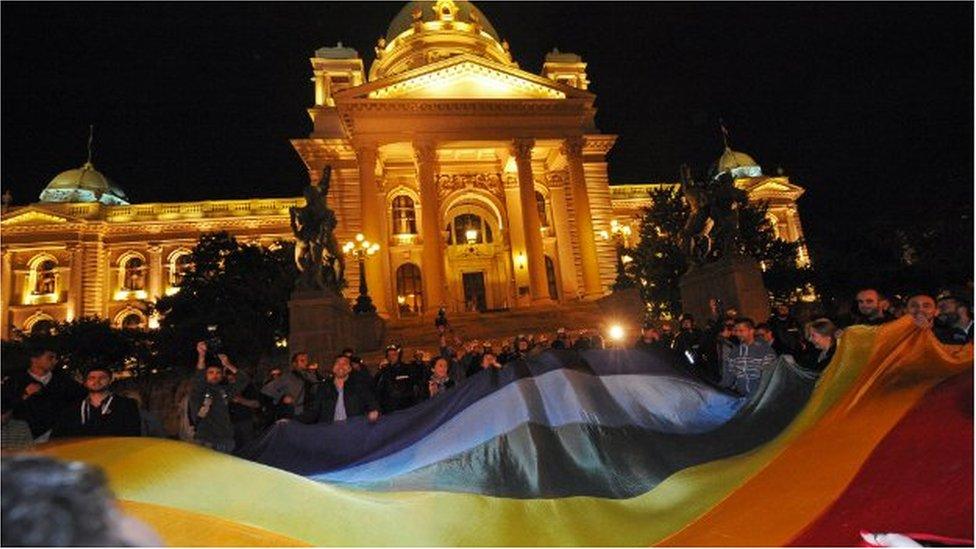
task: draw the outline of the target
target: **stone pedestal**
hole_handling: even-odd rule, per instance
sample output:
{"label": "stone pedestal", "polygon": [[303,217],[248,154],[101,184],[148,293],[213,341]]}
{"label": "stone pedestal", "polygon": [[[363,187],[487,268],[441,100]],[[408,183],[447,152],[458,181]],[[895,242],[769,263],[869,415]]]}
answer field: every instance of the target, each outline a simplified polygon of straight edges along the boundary
{"label": "stone pedestal", "polygon": [[704,322],[710,315],[709,298],[718,298],[723,308],[735,307],[741,315],[751,318],[757,323],[765,321],[770,314],[770,304],[768,294],[762,280],[762,276],[758,263],[753,259],[741,256],[733,256],[700,266],[694,266],[679,280],[683,312],[693,314],[700,326],[704,326]]}
{"label": "stone pedestal", "polygon": [[318,362],[321,369],[330,370],[334,356],[346,347],[353,347],[359,354],[380,349],[385,335],[385,322],[376,313],[362,314],[353,314],[346,300],[341,295],[328,292],[315,292],[295,291],[288,304],[290,331],[288,341],[289,352],[307,352],[311,362]]}

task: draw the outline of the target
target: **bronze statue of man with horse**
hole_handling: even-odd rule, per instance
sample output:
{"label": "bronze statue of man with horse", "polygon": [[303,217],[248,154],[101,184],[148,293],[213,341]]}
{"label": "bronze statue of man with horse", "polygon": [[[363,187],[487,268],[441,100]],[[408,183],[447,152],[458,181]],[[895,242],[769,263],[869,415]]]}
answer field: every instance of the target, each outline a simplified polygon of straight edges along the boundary
{"label": "bronze statue of man with horse", "polygon": [[331,166],[326,166],[319,184],[306,187],[303,193],[306,201],[306,206],[289,208],[291,227],[296,238],[295,249],[295,260],[300,276],[297,282],[297,287],[302,290],[330,290],[338,292],[342,287],[344,279],[344,261],[334,234],[337,223],[336,214],[326,205],[326,197],[329,189],[331,176]]}
{"label": "bronze statue of man with horse", "polygon": [[746,193],[735,187],[734,179],[729,171],[721,172],[704,181],[696,181],[687,165],[682,165],[681,170],[682,191],[691,211],[682,233],[682,248],[695,264],[703,264],[734,253],[739,239],[739,205],[746,200]]}

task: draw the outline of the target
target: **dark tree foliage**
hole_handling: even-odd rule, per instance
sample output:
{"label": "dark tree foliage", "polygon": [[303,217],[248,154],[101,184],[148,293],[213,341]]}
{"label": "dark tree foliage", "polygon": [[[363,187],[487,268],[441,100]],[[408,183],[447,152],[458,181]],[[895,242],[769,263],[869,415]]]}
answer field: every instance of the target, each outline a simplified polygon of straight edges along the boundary
{"label": "dark tree foliage", "polygon": [[[679,188],[660,188],[650,191],[652,205],[645,209],[640,228],[640,242],[630,253],[634,260],[627,267],[628,275],[634,278],[652,315],[675,314],[681,312],[681,304],[679,283],[681,276],[687,272],[691,264],[681,245],[681,232],[691,212]],[[768,204],[743,202],[739,206],[739,233],[736,246],[739,251],[765,264],[764,283],[775,299],[790,300],[795,298],[798,288],[802,288],[813,279],[809,269],[797,267],[796,260],[801,242],[790,243],[777,238],[767,217]]]}
{"label": "dark tree foliage", "polygon": [[288,314],[287,303],[297,275],[293,260],[293,243],[279,242],[268,248],[255,245],[243,245],[225,232],[202,235],[191,255],[191,264],[180,285],[180,291],[159,300],[156,307],[162,318],[158,337],[159,363],[173,366],[190,365],[195,362],[195,342],[210,338],[209,326],[213,326],[227,353],[237,364],[255,366],[263,356],[273,353],[277,339],[288,334]]}
{"label": "dark tree foliage", "polygon": [[788,242],[776,236],[767,214],[769,205],[766,201],[752,202],[742,201],[739,206],[739,251],[744,254],[761,262],[763,267],[763,281],[772,298],[777,301],[794,302],[814,280],[814,272],[808,267],[798,267],[797,262],[803,241]]}
{"label": "dark tree foliage", "polygon": [[687,270],[690,262],[681,245],[681,231],[687,221],[690,211],[682,199],[680,191],[667,188],[660,188],[649,192],[653,204],[645,209],[639,232],[640,242],[632,252],[633,261],[628,264],[628,274],[635,278],[644,300],[650,307],[649,311],[653,316],[680,311],[680,292],[678,283],[680,278]]}
{"label": "dark tree foliage", "polygon": [[69,322],[61,322],[54,325],[50,332],[17,333],[15,339],[4,347],[5,372],[7,359],[12,359],[10,366],[16,369],[26,367],[26,350],[36,346],[44,346],[57,352],[61,358],[60,364],[69,371],[83,373],[93,366],[108,367],[114,371],[118,371],[131,367],[136,375],[141,372],[141,366],[149,363],[151,351],[151,334],[142,331],[113,328],[108,321],[94,317],[82,317]]}
{"label": "dark tree foliage", "polygon": [[852,231],[832,226],[825,227],[811,244],[816,257],[817,287],[836,304],[850,300],[859,289],[872,286],[889,295],[905,297],[918,291],[935,295],[945,290],[971,298],[973,275],[973,236],[972,199],[968,196],[955,199],[948,198],[939,212],[895,212],[884,210],[871,212],[871,221],[863,223],[858,230]]}

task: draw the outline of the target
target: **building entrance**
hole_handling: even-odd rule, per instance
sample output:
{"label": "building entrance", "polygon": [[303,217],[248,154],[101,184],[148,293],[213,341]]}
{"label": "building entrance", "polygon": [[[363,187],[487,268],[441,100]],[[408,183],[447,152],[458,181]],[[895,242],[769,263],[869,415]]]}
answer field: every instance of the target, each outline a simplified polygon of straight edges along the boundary
{"label": "building entrance", "polygon": [[465,301],[465,309],[483,312],[487,309],[486,291],[485,286],[485,276],[484,272],[462,273],[462,282]]}

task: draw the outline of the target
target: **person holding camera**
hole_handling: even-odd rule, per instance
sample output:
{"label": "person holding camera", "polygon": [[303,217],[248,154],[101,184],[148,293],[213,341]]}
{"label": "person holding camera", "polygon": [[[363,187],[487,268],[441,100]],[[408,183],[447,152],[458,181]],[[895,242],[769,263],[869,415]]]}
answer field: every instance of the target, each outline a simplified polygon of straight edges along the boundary
{"label": "person holding camera", "polygon": [[[225,453],[233,452],[235,444],[234,429],[230,416],[229,405],[241,392],[248,383],[250,379],[247,373],[235,367],[230,361],[226,354],[221,353],[217,355],[220,364],[208,363],[207,356],[208,347],[206,342],[199,341],[196,348],[198,354],[197,371],[192,380],[188,403],[190,420],[194,428],[193,442]],[[236,380],[231,384],[225,384],[225,372],[236,373]]]}
{"label": "person holding camera", "polygon": [[352,417],[365,415],[370,423],[377,421],[380,415],[378,402],[369,389],[351,378],[352,366],[349,357],[341,354],[335,358],[332,369],[333,377],[317,385],[314,397],[298,418],[301,422],[310,424],[321,423],[327,424],[342,421]]}

